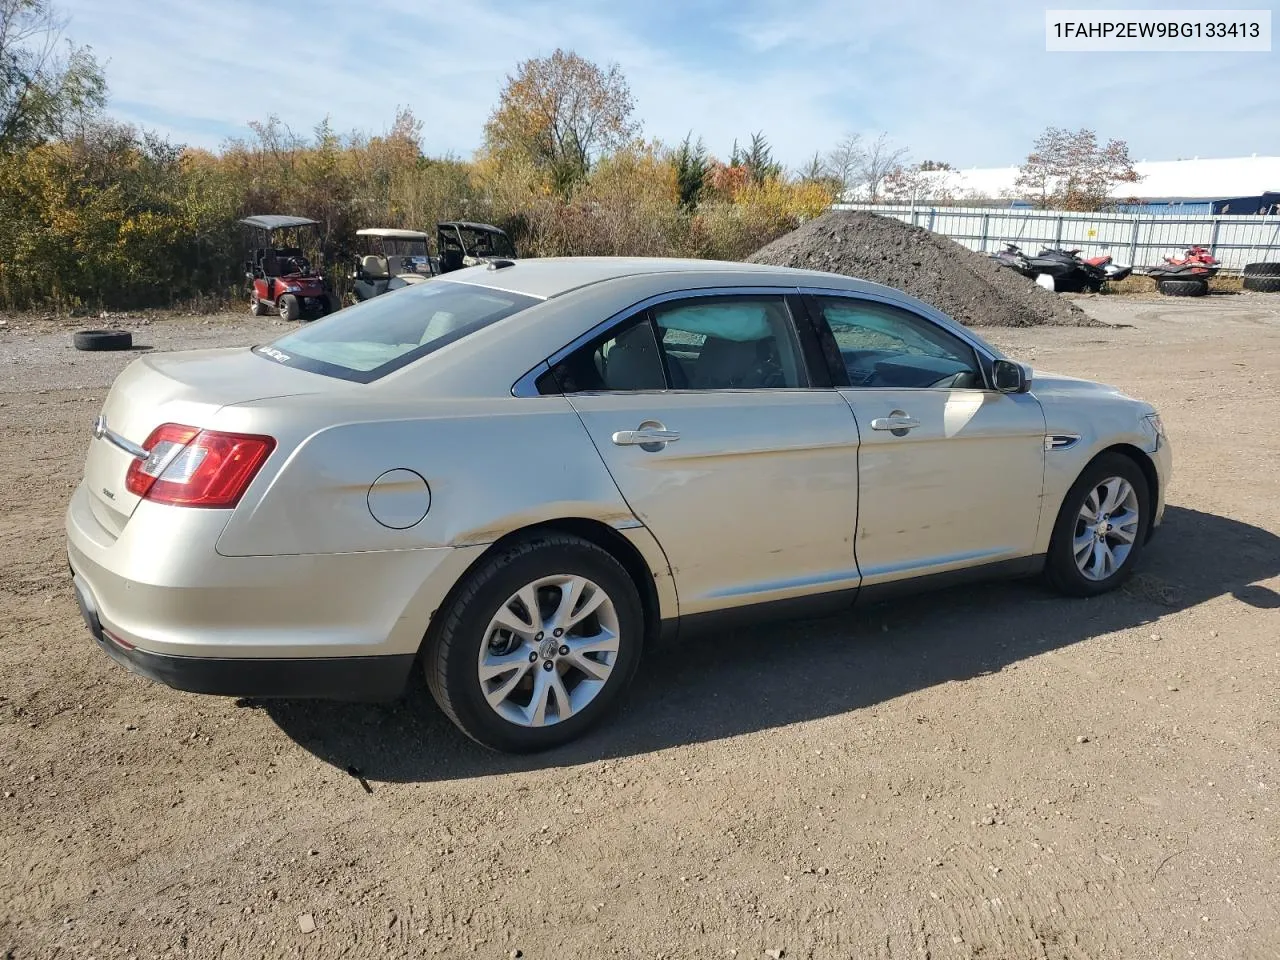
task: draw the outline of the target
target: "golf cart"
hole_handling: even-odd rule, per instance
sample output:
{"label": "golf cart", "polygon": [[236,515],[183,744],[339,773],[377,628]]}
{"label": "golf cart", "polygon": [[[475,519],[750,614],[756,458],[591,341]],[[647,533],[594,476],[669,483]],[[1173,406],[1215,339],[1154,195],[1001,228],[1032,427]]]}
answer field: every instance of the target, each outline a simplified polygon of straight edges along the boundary
{"label": "golf cart", "polygon": [[283,320],[297,321],[305,313],[322,316],[339,309],[339,304],[320,272],[314,269],[304,253],[304,244],[314,248],[317,222],[306,218],[281,215],[257,215],[240,220],[248,235],[248,257],[245,262],[246,277],[250,285],[250,313],[261,317],[274,309]]}
{"label": "golf cart", "polygon": [[357,231],[363,253],[358,257],[352,274],[353,294],[357,302],[368,300],[381,294],[423,281],[433,274],[428,251],[429,234],[419,231],[384,228],[365,228]]}
{"label": "golf cart", "polygon": [[444,273],[497,259],[516,259],[517,255],[511,240],[503,230],[489,224],[461,221],[446,221],[437,224],[437,238],[438,272]]}

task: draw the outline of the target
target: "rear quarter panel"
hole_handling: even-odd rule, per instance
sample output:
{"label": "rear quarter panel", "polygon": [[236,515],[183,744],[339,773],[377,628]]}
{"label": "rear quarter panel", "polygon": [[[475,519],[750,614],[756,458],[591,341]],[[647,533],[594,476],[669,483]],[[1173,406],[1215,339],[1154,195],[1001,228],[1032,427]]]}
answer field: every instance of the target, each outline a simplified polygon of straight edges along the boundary
{"label": "rear quarter panel", "polygon": [[[281,444],[231,517],[216,547],[225,556],[261,556],[407,549],[487,543],[524,526],[562,517],[595,519],[617,528],[637,525],[574,410],[563,397],[509,398],[418,402],[418,410],[405,412],[413,403],[373,404],[361,412],[328,411],[327,423],[312,425],[317,415],[289,398],[223,409],[221,428],[269,433]],[[391,529],[375,521],[368,504],[369,487],[383,472],[400,468],[420,473],[430,486],[431,502],[426,518],[408,529]]]}

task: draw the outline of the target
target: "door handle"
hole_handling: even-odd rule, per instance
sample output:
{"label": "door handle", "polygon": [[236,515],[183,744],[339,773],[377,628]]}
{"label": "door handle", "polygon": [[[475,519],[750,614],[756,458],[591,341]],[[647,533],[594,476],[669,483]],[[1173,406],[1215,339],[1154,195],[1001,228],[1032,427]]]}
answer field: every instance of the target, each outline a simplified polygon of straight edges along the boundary
{"label": "door handle", "polygon": [[639,446],[646,451],[653,452],[663,449],[665,444],[679,440],[680,436],[679,432],[667,429],[662,423],[655,421],[644,421],[634,430],[620,431],[613,433],[611,439],[614,444],[620,446]]}
{"label": "door handle", "polygon": [[615,432],[612,436],[612,443],[621,446],[632,445],[663,444],[679,440],[680,435],[677,431],[663,430],[644,429],[640,430],[622,431]]}
{"label": "door handle", "polygon": [[880,431],[905,432],[920,426],[920,421],[909,416],[895,414],[887,417],[873,419],[870,424],[872,429]]}

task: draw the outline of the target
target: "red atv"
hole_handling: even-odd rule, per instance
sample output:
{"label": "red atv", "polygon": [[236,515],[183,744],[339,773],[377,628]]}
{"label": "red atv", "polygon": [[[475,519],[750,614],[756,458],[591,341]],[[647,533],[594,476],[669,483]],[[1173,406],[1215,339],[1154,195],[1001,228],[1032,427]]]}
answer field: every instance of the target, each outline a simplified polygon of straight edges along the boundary
{"label": "red atv", "polygon": [[1148,268],[1146,273],[1156,281],[1158,291],[1167,296],[1204,296],[1208,291],[1208,281],[1219,271],[1219,262],[1205,247],[1193,246],[1187,250],[1183,258],[1166,257],[1164,264]]}
{"label": "red atv", "polygon": [[1211,253],[1208,249],[1200,246],[1193,246],[1185,251],[1185,256],[1181,258],[1166,257],[1165,262],[1174,266],[1192,266],[1217,267],[1220,263]]}
{"label": "red atv", "polygon": [[306,315],[313,317],[325,315],[338,309],[340,305],[322,274],[313,268],[303,251],[304,245],[314,247],[317,221],[299,217],[279,215],[257,215],[240,220],[249,234],[248,257],[245,262],[246,277],[250,285],[250,313],[261,317],[274,309],[283,320],[295,321]]}

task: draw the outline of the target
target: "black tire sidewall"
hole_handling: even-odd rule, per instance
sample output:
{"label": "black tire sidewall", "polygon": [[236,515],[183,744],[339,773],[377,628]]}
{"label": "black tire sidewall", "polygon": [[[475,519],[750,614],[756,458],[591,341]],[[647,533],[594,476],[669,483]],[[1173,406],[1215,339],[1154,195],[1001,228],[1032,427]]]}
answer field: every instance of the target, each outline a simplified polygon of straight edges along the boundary
{"label": "black tire sidewall", "polygon": [[1193,297],[1207,294],[1208,286],[1207,280],[1167,280],[1158,282],[1158,288],[1161,295],[1176,297]]}
{"label": "black tire sidewall", "polygon": [[1244,276],[1242,282],[1243,289],[1253,292],[1266,293],[1275,293],[1280,292],[1280,275],[1266,275],[1256,274]]}
{"label": "black tire sidewall", "polygon": [[298,319],[301,314],[301,305],[297,297],[291,294],[285,294],[279,298],[277,308],[279,314],[281,318],[287,321],[293,321]]}
{"label": "black tire sidewall", "polygon": [[129,331],[111,330],[92,330],[73,333],[73,345],[77,350],[86,351],[115,351],[131,349],[132,345],[132,335]]}
{"label": "black tire sidewall", "polygon": [[1280,277],[1280,262],[1254,262],[1244,266],[1242,272],[1243,276],[1248,277]]}
{"label": "black tire sidewall", "polygon": [[[634,584],[626,570],[606,552],[592,544],[567,537],[555,537],[514,555],[498,556],[474,571],[453,604],[464,604],[453,617],[450,610],[442,610],[450,647],[446,664],[440,667],[441,636],[425,650],[427,677],[438,702],[442,692],[448,702],[440,704],[463,731],[482,745],[503,751],[525,753],[551,748],[581,736],[614,708],[638,667],[644,636],[644,612]],[[523,728],[501,718],[484,699],[477,671],[477,662],[487,627],[497,609],[523,586],[539,578],[558,574],[582,575],[604,589],[614,605],[619,620],[620,644],[617,661],[606,685],[589,705],[566,721],[542,728]],[[446,688],[438,693],[434,684],[441,684]]]}
{"label": "black tire sidewall", "polygon": [[[1131,574],[1143,551],[1152,519],[1153,504],[1148,482],[1141,468],[1129,457],[1119,453],[1104,453],[1093,460],[1082,472],[1065,496],[1055,524],[1046,560],[1046,573],[1052,585],[1063,592],[1077,596],[1092,596],[1107,592],[1121,585]],[[1104,480],[1114,476],[1122,477],[1134,487],[1138,497],[1140,516],[1139,527],[1135,541],[1123,564],[1112,576],[1102,581],[1089,580],[1077,568],[1072,549],[1076,520],[1087,493]]]}

